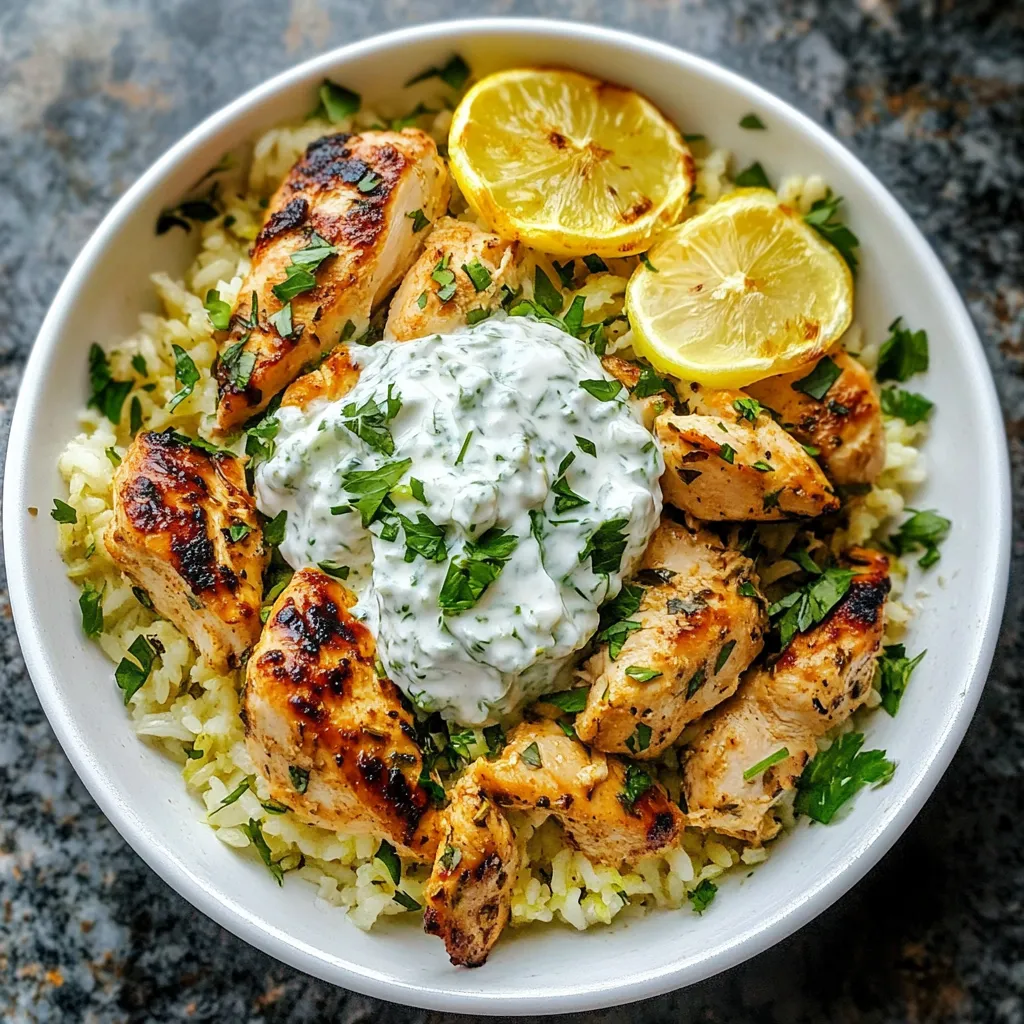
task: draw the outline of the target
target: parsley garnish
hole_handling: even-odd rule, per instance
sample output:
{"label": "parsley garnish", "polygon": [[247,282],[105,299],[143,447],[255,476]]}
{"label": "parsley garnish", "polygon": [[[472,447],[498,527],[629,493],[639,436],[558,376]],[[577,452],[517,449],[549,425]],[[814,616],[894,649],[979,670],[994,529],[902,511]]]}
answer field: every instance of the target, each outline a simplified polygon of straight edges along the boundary
{"label": "parsley garnish", "polygon": [[763,460],[758,460],[752,464],[752,468],[760,472],[775,472],[775,469],[768,463]]}
{"label": "parsley garnish", "polygon": [[785,649],[797,633],[802,633],[821,622],[846,594],[855,575],[853,570],[838,568],[828,568],[807,584],[772,604],[767,611],[779,634],[780,649]]}
{"label": "parsley garnish", "polygon": [[[207,293],[204,305],[214,330],[227,330],[230,324],[231,312],[231,305],[220,298],[219,290],[210,289]],[[142,375],[145,376],[145,370]]]}
{"label": "parsley garnish", "polygon": [[919,664],[927,652],[923,651],[913,659],[907,658],[905,648],[901,643],[884,647],[883,652],[878,661],[880,673],[879,682],[879,690],[881,697],[881,705],[891,716],[895,717],[914,668]]}
{"label": "parsley garnish", "polygon": [[876,376],[879,381],[895,380],[903,383],[916,373],[927,371],[929,364],[929,348],[927,334],[923,329],[913,332],[903,327],[901,317],[897,317],[889,326],[890,335],[882,345],[879,354]]}
{"label": "parsley garnish", "polygon": [[633,397],[638,398],[649,397],[664,392],[675,395],[675,387],[668,381],[660,376],[651,367],[644,365],[641,370],[637,383],[632,390]]}
{"label": "parsley garnish", "polygon": [[598,575],[615,573],[619,570],[622,556],[629,540],[622,531],[628,524],[627,518],[617,518],[603,522],[591,535],[579,556],[579,562],[583,562],[590,556],[592,571]]}
{"label": "parsley garnish", "polygon": [[542,761],[541,756],[537,742],[535,741],[520,751],[520,759],[526,764],[534,769],[538,769],[542,767]]}
{"label": "parsley garnish", "polygon": [[91,582],[86,582],[80,595],[79,602],[82,618],[82,625],[83,631],[88,637],[95,638],[103,631],[104,620],[102,606],[102,591],[96,589]]}
{"label": "parsley garnish", "polygon": [[431,223],[424,214],[422,209],[418,209],[406,214],[407,218],[412,219],[412,229],[413,233],[418,233]]}
{"label": "parsley garnish", "polygon": [[623,791],[619,795],[619,800],[628,810],[632,811],[637,800],[654,785],[652,777],[643,767],[633,762],[627,762]]}
{"label": "parsley garnish", "polygon": [[773,492],[767,492],[763,495],[762,504],[765,511],[779,507],[779,500],[784,488],[780,488]]}
{"label": "parsley garnish", "polygon": [[590,440],[579,435],[575,435],[575,439],[580,450],[586,454],[596,457],[597,453],[596,445]]}
{"label": "parsley garnish", "polygon": [[141,402],[138,396],[133,396],[130,405],[130,415],[129,428],[132,435],[136,434],[142,426],[142,411]]}
{"label": "parsley garnish", "polygon": [[288,514],[287,510],[282,510],[279,514],[265,524],[263,528],[263,537],[268,546],[278,546],[284,541]]}
{"label": "parsley garnish", "polygon": [[437,291],[438,299],[442,302],[447,302],[453,298],[457,289],[456,279],[453,271],[449,269],[450,254],[445,254],[435,267],[431,275],[432,279],[440,286]]}
{"label": "parsley garnish", "polygon": [[796,391],[801,392],[820,402],[834,383],[842,375],[842,370],[830,357],[824,356],[815,366],[807,376],[792,383],[791,388]]}
{"label": "parsley garnish", "polygon": [[395,848],[387,840],[381,840],[379,847],[375,854],[375,859],[380,860],[396,885],[400,882],[402,873],[402,865]]}
{"label": "parsley garnish", "polygon": [[243,794],[250,790],[250,779],[246,778],[238,787],[223,798],[217,808],[208,815],[209,818],[224,808],[238,801]]}
{"label": "parsley garnish", "polygon": [[428,300],[428,296],[427,292],[422,292],[417,300],[417,304],[418,308],[422,309],[426,307]]}
{"label": "parsley garnish", "polygon": [[232,523],[228,530],[229,537],[232,542],[238,542],[244,539],[251,532],[251,528],[248,524],[240,522]]}
{"label": "parsley garnish", "polygon": [[570,260],[564,264],[560,264],[558,261],[553,259],[552,264],[558,276],[561,286],[565,289],[570,289],[573,285],[575,273],[575,260]]}
{"label": "parsley garnish", "polygon": [[294,252],[291,256],[291,264],[303,267],[315,273],[326,259],[338,253],[338,248],[320,235],[315,231],[310,235],[307,245],[301,249]]}
{"label": "parsley garnish", "polygon": [[470,280],[476,292],[481,292],[487,289],[491,283],[491,275],[488,269],[477,259],[473,259],[471,262],[462,264],[462,269]]}
{"label": "parsley garnish", "polygon": [[342,482],[347,491],[357,497],[352,507],[360,513],[362,524],[366,528],[377,516],[382,504],[390,491],[399,481],[412,464],[412,458],[386,463],[374,470],[359,470],[351,471],[343,475]]}
{"label": "parsley garnish", "polygon": [[507,534],[504,528],[491,527],[475,542],[467,542],[460,558],[451,560],[438,597],[439,606],[445,613],[454,614],[465,611],[474,606],[486,590],[498,577],[520,541],[518,537]]}
{"label": "parsley garnish", "polygon": [[618,395],[622,388],[622,384],[617,380],[611,380],[598,379],[594,380],[586,380],[580,381],[580,386],[595,398],[601,401],[611,401]]}
{"label": "parsley garnish", "polygon": [[715,674],[717,674],[723,669],[736,645],[736,640],[731,640],[722,646],[717,657],[715,665]]}
{"label": "parsley garnish", "polygon": [[133,381],[116,381],[111,374],[108,358],[99,345],[93,343],[90,348],[88,358],[91,394],[87,406],[97,409],[113,423],[119,424],[123,404],[133,385]]}
{"label": "parsley garnish", "polygon": [[455,869],[462,860],[462,854],[460,850],[446,843],[439,860],[442,867],[447,871],[451,871]]}
{"label": "parsley garnish", "polygon": [[894,387],[881,389],[881,405],[885,414],[903,419],[909,425],[913,425],[926,419],[930,416],[934,403],[923,395]]}
{"label": "parsley garnish", "polygon": [[718,890],[716,885],[708,879],[703,879],[696,887],[687,894],[688,898],[697,914],[701,915],[705,911],[715,898]]}
{"label": "parsley garnish", "polygon": [[641,623],[631,619],[640,607],[645,591],[643,587],[626,583],[615,598],[603,604],[599,610],[600,614],[599,631],[595,637],[595,642],[608,644],[610,659],[614,661],[621,652],[623,646],[630,633],[641,628]]}
{"label": "parsley garnish", "polygon": [[483,734],[487,746],[489,760],[495,758],[502,750],[506,743],[506,736],[500,723],[483,728]]}
{"label": "parsley garnish", "polygon": [[396,890],[393,895],[393,900],[407,910],[412,911],[416,911],[422,909],[422,905],[407,893],[402,890]]}
{"label": "parsley garnish", "polygon": [[734,464],[736,451],[732,446],[727,443],[723,443],[720,448],[718,453],[720,458],[727,463]]}
{"label": "parsley garnish", "polygon": [[836,249],[855,274],[858,266],[858,259],[854,250],[859,246],[859,239],[848,227],[837,218],[838,207],[843,201],[842,197],[835,196],[829,191],[825,197],[814,202],[810,210],[803,218],[806,223],[813,228]]}
{"label": "parsley garnish", "polygon": [[485,320],[491,315],[491,311],[483,308],[475,308],[467,311],[465,315],[466,325],[472,326]]}
{"label": "parsley garnish", "polygon": [[706,665],[702,665],[694,674],[688,682],[686,698],[688,700],[692,698],[700,689],[706,681]]}
{"label": "parsley garnish", "polygon": [[771,189],[771,184],[762,166],[759,162],[755,162],[738,174],[734,180],[735,185],[739,187],[757,187]]}
{"label": "parsley garnish", "polygon": [[417,478],[411,477],[409,482],[410,484],[410,490],[414,498],[423,504],[428,504],[425,494],[423,482]]}
{"label": "parsley garnish", "polygon": [[428,68],[411,78],[405,83],[406,87],[431,78],[436,77],[440,79],[451,88],[456,91],[460,90],[465,84],[471,73],[468,65],[460,55],[454,55],[441,67],[433,66]]}
{"label": "parsley garnish", "polygon": [[253,844],[263,862],[277,881],[279,885],[283,884],[283,870],[279,863],[273,861],[270,849],[263,835],[260,822],[256,819],[249,819],[248,824],[239,826]]}
{"label": "parsley garnish", "polygon": [[319,89],[320,104],[313,116],[323,116],[332,123],[339,123],[359,111],[361,104],[361,95],[333,81],[325,79]]}
{"label": "parsley garnish", "polygon": [[652,729],[644,723],[638,723],[633,733],[627,738],[625,744],[632,754],[637,754],[648,749],[652,736]]}
{"label": "parsley garnish", "polygon": [[564,300],[560,291],[556,288],[543,270],[538,265],[535,269],[534,290],[535,301],[552,316],[557,316],[561,311],[564,305]]}
{"label": "parsley garnish", "polygon": [[865,785],[883,783],[891,779],[896,765],[885,757],[885,752],[880,750],[860,752],[864,739],[863,734],[850,732],[838,737],[829,749],[818,753],[804,771],[799,781],[794,807],[798,813],[805,813],[814,820],[826,824],[830,823],[841,806]]}
{"label": "parsley garnish", "polygon": [[395,447],[392,435],[387,425],[398,413],[402,405],[401,396],[393,393],[394,384],[389,384],[384,408],[380,408],[372,396],[358,410],[354,403],[347,404],[342,411],[344,417],[343,425],[362,440],[372,449],[389,456],[394,454]]}
{"label": "parsley garnish", "polygon": [[314,274],[303,266],[293,263],[286,268],[286,277],[284,281],[279,283],[273,287],[272,292],[281,302],[287,302],[299,295],[314,288],[316,283]]}
{"label": "parsley garnish", "polygon": [[745,397],[734,400],[733,407],[738,414],[751,422],[755,422],[764,409],[756,399]]}
{"label": "parsley garnish", "polygon": [[750,130],[765,130],[766,126],[756,113],[749,113],[739,120],[739,127]]}
{"label": "parsley garnish", "polygon": [[435,524],[424,513],[419,512],[415,523],[400,513],[398,515],[404,530],[407,548],[405,556],[406,562],[412,562],[418,554],[429,561],[442,562],[447,556],[447,549],[445,541],[445,529]]}
{"label": "parsley garnish", "polygon": [[155,651],[145,636],[139,634],[128,648],[128,653],[136,660],[131,660],[127,657],[122,659],[115,670],[115,680],[118,686],[123,691],[125,707],[148,678],[155,659]]}
{"label": "parsley garnish", "polygon": [[907,511],[912,513],[911,517],[902,524],[897,532],[889,537],[889,542],[897,554],[902,555],[922,547],[925,553],[918,561],[919,566],[927,568],[935,564],[939,559],[938,547],[947,537],[951,524],[950,520],[937,514],[935,510],[917,511],[908,507]]}
{"label": "parsley garnish", "polygon": [[750,781],[764,772],[775,764],[786,759],[790,756],[788,748],[782,747],[745,770],[743,774],[744,781]]}
{"label": "parsley garnish", "polygon": [[608,267],[604,260],[595,254],[591,254],[583,257],[583,262],[589,271],[595,273],[608,271]]}
{"label": "parsley garnish", "polygon": [[307,791],[310,773],[309,770],[303,769],[296,766],[290,765],[288,770],[291,783],[296,792],[303,794]]}
{"label": "parsley garnish", "polygon": [[454,464],[457,466],[462,464],[474,432],[472,429],[467,432],[457,457]]}
{"label": "parsley garnish", "polygon": [[639,682],[647,682],[662,676],[663,672],[640,666],[630,666],[625,669],[625,675]]}
{"label": "parsley garnish", "polygon": [[180,388],[170,399],[167,406],[168,411],[172,411],[183,401],[193,393],[196,384],[200,378],[199,372],[190,356],[183,348],[175,344],[171,346],[175,356],[175,380],[181,384]]}
{"label": "parsley garnish", "polygon": [[283,340],[291,338],[295,330],[292,317],[292,306],[290,301],[282,306],[276,313],[268,317],[268,321],[274,328]]}
{"label": "parsley garnish", "polygon": [[659,272],[657,268],[652,263],[647,252],[644,252],[639,254],[640,263],[649,271],[655,273]]}
{"label": "parsley garnish", "polygon": [[50,513],[52,519],[59,523],[68,524],[76,524],[78,521],[76,509],[69,504],[54,497],[53,502],[54,506]]}
{"label": "parsley garnish", "polygon": [[550,693],[538,698],[540,702],[552,705],[567,713],[577,713],[585,709],[589,688],[585,686],[572,689]]}
{"label": "parsley garnish", "polygon": [[588,500],[572,491],[567,482],[565,474],[569,467],[575,460],[575,453],[571,452],[564,457],[558,468],[557,477],[550,490],[555,494],[554,509],[555,513],[559,515],[569,510],[590,504]]}

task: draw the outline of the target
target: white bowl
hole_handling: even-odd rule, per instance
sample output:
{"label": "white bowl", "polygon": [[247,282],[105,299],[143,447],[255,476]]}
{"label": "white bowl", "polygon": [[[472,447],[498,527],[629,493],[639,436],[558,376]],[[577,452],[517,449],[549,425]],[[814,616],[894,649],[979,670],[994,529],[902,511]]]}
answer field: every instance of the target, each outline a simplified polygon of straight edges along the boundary
{"label": "white bowl", "polygon": [[[28,362],[9,440],[3,521],[10,592],[23,653],[44,709],[69,758],[102,810],[145,861],[192,904],[239,936],[289,964],[342,986],[388,1000],[450,1011],[514,1014],[578,1011],[639,999],[693,983],[751,957],[799,928],[841,896],[880,859],[919,812],[957,748],[980,696],[996,640],[1007,581],[1010,515],[1007,457],[999,408],[980,344],[959,296],[933,252],[898,204],[864,166],[814,123],[762,89],[700,58],[620,32],[550,21],[490,20],[431,25],[397,32],[337,50],[276,77],[212,116],[163,156],[119,201],[81,253],[52,305]],[[900,764],[890,785],[861,793],[846,816],[829,827],[802,825],[774,846],[770,859],[749,876],[728,877],[713,907],[700,918],[687,911],[661,912],[580,933],[559,925],[507,933],[484,968],[472,971],[450,967],[441,943],[409,927],[387,926],[362,934],[337,910],[318,907],[313,889],[298,881],[279,889],[262,865],[223,846],[199,818],[175,766],[136,738],[128,724],[108,660],[82,634],[76,596],[55,549],[55,527],[45,512],[64,490],[55,465],[86,395],[86,353],[89,342],[127,336],[154,302],[148,275],[157,270],[183,271],[191,258],[190,239],[180,232],[154,237],[155,217],[230,148],[308,110],[315,86],[327,75],[357,88],[369,101],[397,90],[412,73],[443,60],[460,51],[478,73],[521,64],[566,64],[635,87],[650,97],[687,132],[701,132],[745,162],[759,158],[773,180],[790,173],[820,173],[846,201],[847,214],[862,242],[857,317],[871,337],[880,338],[895,315],[929,332],[933,368],[913,384],[938,403],[928,450],[931,474],[916,505],[937,508],[954,521],[940,564],[922,579],[928,590],[908,641],[911,651],[928,650],[895,720],[880,712],[870,719],[868,746],[885,748]],[[737,122],[751,110],[763,117],[768,131],[743,131]]]}

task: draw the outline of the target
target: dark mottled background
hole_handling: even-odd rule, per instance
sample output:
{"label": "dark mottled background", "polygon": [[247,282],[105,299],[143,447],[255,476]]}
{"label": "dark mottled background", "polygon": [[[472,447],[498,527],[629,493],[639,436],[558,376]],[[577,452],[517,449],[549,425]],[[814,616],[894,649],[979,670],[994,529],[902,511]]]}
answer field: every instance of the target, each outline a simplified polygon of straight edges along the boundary
{"label": "dark mottled background", "polygon": [[[1024,446],[1024,4],[1010,0],[836,0],[564,0],[560,5],[508,0],[449,7],[411,0],[0,0],[0,435],[4,440],[24,357],[66,268],[113,201],[168,145],[210,112],[267,76],[314,53],[390,28],[469,13],[551,15],[628,28],[707,55],[767,86],[831,129],[875,170],[929,236],[961,289],[981,332],[1003,403],[1019,495]],[[1021,690],[1022,532],[1015,536],[1015,582],[992,677],[966,742],[924,813],[885,861],[852,894],[792,939],[754,961],[694,988],[593,1020],[782,1022],[827,1021],[1024,1021],[1024,858],[1021,827],[1024,724]],[[412,1022],[444,1018],[355,996],[298,974],[255,951],[200,916],[151,873],[107,823],[75,777],[42,715],[21,661],[5,591],[0,596],[3,687],[0,716],[0,1012],[5,1020],[25,1021]]]}

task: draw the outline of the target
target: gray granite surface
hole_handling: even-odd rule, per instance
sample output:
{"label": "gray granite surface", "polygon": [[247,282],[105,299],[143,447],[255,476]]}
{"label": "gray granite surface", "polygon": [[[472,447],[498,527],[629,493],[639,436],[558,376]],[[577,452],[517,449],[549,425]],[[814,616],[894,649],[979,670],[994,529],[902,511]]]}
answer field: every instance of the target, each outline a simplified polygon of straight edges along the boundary
{"label": "gray granite surface", "polygon": [[[827,126],[868,163],[911,212],[953,274],[982,334],[1003,403],[1019,499],[1024,449],[1024,5],[1006,0],[790,0],[565,0],[556,6],[524,0],[495,0],[456,7],[410,0],[0,0],[0,436],[5,437],[24,357],[69,263],[115,199],[167,146],[211,111],[272,73],[327,48],[386,29],[467,14],[551,15],[628,28],[694,50],[754,78]],[[682,993],[593,1016],[594,1021],[833,1021],[1024,1021],[1024,788],[1024,713],[1021,690],[1024,531],[1015,536],[1015,575],[993,674],[967,740],[923,814],[889,856],[854,892],[796,936],[752,962]],[[15,1021],[392,1022],[444,1019],[349,994],[285,968],[204,919],[149,871],[108,824],[79,783],[45,721],[25,673],[4,590],[0,595],[3,693],[0,702],[0,1017]]]}

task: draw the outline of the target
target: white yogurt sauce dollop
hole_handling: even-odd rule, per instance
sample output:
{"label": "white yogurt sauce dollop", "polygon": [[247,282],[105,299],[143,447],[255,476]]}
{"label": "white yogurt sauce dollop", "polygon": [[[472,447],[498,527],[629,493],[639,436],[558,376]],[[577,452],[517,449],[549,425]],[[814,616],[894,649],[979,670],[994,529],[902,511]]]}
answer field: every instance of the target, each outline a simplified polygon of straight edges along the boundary
{"label": "white yogurt sauce dollop", "polygon": [[[605,401],[581,387],[581,381],[601,381],[607,393],[615,387],[590,348],[554,327],[526,318],[494,318],[457,334],[351,350],[362,371],[357,385],[341,400],[280,409],[275,453],[255,473],[257,506],[270,517],[288,511],[282,555],[293,568],[334,562],[351,568],[348,583],[360,596],[355,611],[376,635],[380,658],[389,675],[418,707],[467,726],[491,723],[551,688],[555,676],[596,631],[601,603],[615,596],[642,553],[661,516],[661,451],[629,407],[624,388]],[[438,602],[452,561],[466,565],[466,548],[493,528],[518,539],[499,572],[470,609],[447,612]],[[364,527],[360,512],[346,510],[357,497],[344,483],[347,473],[369,471],[410,459],[379,518]],[[386,416],[388,389],[402,404],[385,424],[394,451],[378,431],[364,430],[370,444],[345,424],[371,398]],[[420,514],[445,533],[442,561],[409,552],[403,522],[420,523]],[[598,573],[587,545],[602,526],[598,539]],[[572,454],[561,485],[558,467]]]}

